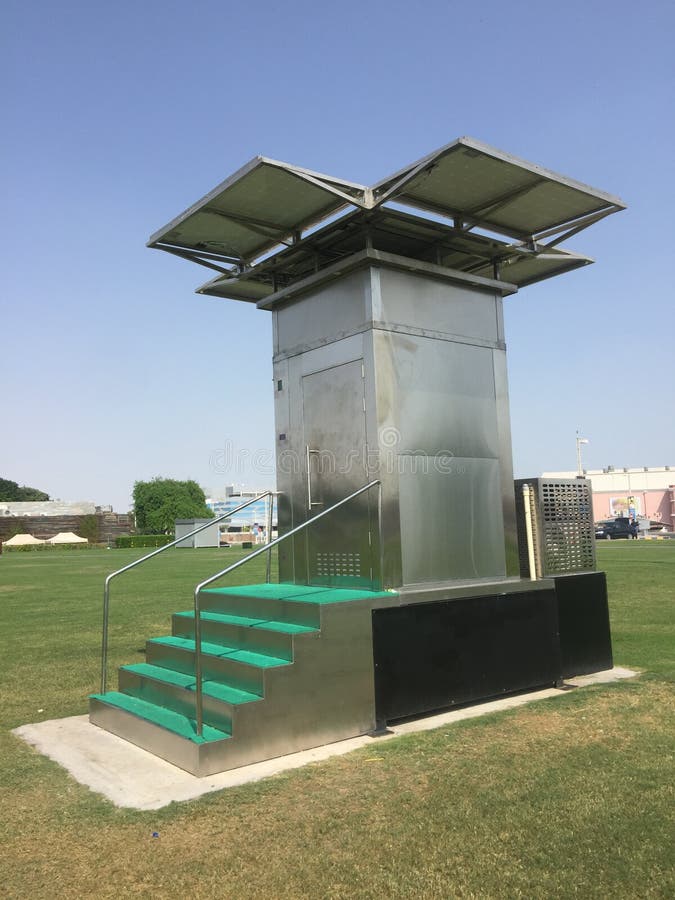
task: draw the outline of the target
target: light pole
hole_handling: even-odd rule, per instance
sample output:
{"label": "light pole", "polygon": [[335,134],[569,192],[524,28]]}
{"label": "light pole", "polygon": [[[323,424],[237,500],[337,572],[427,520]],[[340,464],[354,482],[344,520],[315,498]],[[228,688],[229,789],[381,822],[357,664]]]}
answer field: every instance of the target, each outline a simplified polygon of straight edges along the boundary
{"label": "light pole", "polygon": [[579,432],[577,429],[576,436],[576,443],[577,465],[577,473],[578,477],[582,477],[583,473],[581,457],[581,445],[589,443],[588,439],[583,438],[579,436]]}

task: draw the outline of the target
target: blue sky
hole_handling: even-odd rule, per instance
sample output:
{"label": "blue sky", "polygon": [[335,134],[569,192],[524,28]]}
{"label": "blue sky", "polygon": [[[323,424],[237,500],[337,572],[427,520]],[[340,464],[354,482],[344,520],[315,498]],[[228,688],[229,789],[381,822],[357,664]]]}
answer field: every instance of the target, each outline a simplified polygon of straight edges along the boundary
{"label": "blue sky", "polygon": [[149,235],[257,153],[368,184],[461,135],[469,135],[624,198],[630,209],[594,226],[565,245],[596,258],[595,265],[524,290],[505,302],[515,471],[520,476],[575,467],[575,429],[591,440],[583,454],[587,467],[675,464],[673,396],[673,229],[675,118],[675,5],[665,2],[470,3],[345,0],[341,3],[93,2],[8,2],[4,5],[1,53],[5,104],[2,142],[5,213],[0,222],[4,262],[0,273],[2,348],[1,476],[42,488],[55,497],[128,506],[134,480],[160,475],[193,479],[214,490],[230,480],[268,487],[274,479],[248,470],[217,472],[213,460],[226,444],[249,451],[273,447],[270,316],[245,304],[196,296],[193,289],[208,278],[208,270],[144,247]]}

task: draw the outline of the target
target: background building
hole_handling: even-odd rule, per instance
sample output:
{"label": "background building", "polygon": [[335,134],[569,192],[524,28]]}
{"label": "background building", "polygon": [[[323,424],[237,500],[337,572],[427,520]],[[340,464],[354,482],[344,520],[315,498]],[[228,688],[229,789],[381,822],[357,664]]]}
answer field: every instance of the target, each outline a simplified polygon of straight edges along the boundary
{"label": "background building", "polygon": [[[654,523],[660,523],[670,530],[675,530],[675,467],[667,467],[617,468],[609,466],[599,470],[584,470],[584,476],[591,481],[593,493],[593,508],[595,521],[620,516],[630,516],[646,517]],[[577,472],[545,472],[542,477],[553,478],[574,478]]]}
{"label": "background building", "polygon": [[[206,499],[206,504],[213,512],[215,516],[220,516],[237,507],[247,500],[264,492],[267,488],[247,489],[233,485],[226,485],[224,495],[220,497],[210,497]],[[231,518],[229,525],[237,527],[248,528],[254,524],[266,525],[269,503],[273,502],[274,498],[266,496],[235,515]],[[273,509],[273,528],[277,529],[276,504]]]}

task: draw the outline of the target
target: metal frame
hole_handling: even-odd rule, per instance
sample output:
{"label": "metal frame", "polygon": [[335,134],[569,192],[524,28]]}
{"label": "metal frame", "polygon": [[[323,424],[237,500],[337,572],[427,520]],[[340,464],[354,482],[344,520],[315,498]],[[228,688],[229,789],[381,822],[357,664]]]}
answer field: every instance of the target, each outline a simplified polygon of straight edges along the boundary
{"label": "metal frame", "polygon": [[378,515],[380,534],[379,550],[382,555],[381,529],[382,525],[381,510],[381,480],[375,480],[363,486],[338,502],[292,529],[276,539],[200,583],[194,588],[194,624],[195,646],[195,690],[196,722],[197,734],[201,736],[203,729],[203,691],[201,637],[201,617],[200,592],[208,585],[221,578],[265,552],[271,553],[272,548],[293,536],[375,486],[379,486]]}
{"label": "metal frame", "polygon": [[[590,257],[553,247],[571,234],[572,229],[550,243],[539,246],[530,240],[511,243],[454,228],[442,223],[386,208],[370,214],[366,219],[360,211],[350,213],[304,238],[289,248],[252,266],[226,269],[196,289],[197,293],[234,299],[264,305],[279,291],[302,284],[306,279],[348,260],[353,253],[353,246],[358,237],[362,237],[362,249],[377,249],[387,236],[424,243],[427,251],[433,247],[437,253],[436,263],[446,269],[480,274],[485,277],[490,268],[524,258],[554,260],[559,264],[554,271],[546,270],[514,283],[517,288],[593,263]],[[460,259],[443,262],[439,261],[449,254],[460,254]],[[194,254],[178,253],[199,263]],[[406,256],[412,259],[415,251],[411,246]],[[345,235],[349,237],[350,249],[344,247]],[[422,261],[431,262],[426,252]],[[330,244],[334,234],[335,247]],[[253,291],[253,284],[261,290]],[[609,214],[603,212],[597,219]],[[251,286],[247,297],[247,284]],[[369,234],[372,247],[368,246]]]}
{"label": "metal frame", "polygon": [[[625,209],[625,204],[617,197],[467,137],[462,137],[421,158],[375,184],[372,188],[260,156],[253,159],[184,212],[151,236],[148,246],[178,255],[232,278],[282,260],[284,250],[311,240],[333,222],[309,234],[302,233],[337,215],[349,205],[366,212],[374,212],[393,202],[452,219],[456,235],[467,234],[474,228],[518,239],[499,248],[499,257],[526,252],[539,255],[612,213]],[[425,170],[431,171],[446,158],[461,149],[476,157],[485,157],[517,168],[535,179],[529,183],[507,190],[485,202],[465,209],[456,208],[442,202],[408,196],[406,191]],[[247,215],[209,208],[208,204],[263,166],[274,168],[325,191],[334,198],[334,203],[289,225]],[[545,184],[556,184],[577,192],[594,201],[597,208],[570,219],[564,218],[541,230],[532,232],[516,227],[503,226],[489,220],[488,215]],[[267,239],[244,256],[235,247],[223,248],[221,253],[204,242],[204,248],[186,246],[166,240],[166,235],[197,212],[210,213],[238,223]],[[210,283],[197,290],[201,293],[211,293]],[[276,283],[277,272],[263,272]],[[548,237],[554,238],[539,248],[538,243]],[[224,268],[217,263],[236,265],[235,269]]]}
{"label": "metal frame", "polygon": [[[103,617],[101,663],[101,693],[105,693],[107,684],[108,627],[109,623],[110,585],[111,581],[119,575],[134,568],[144,562],[175,546],[211,526],[231,517],[238,512],[264,497],[274,497],[277,492],[265,491],[226,513],[210,520],[187,534],[157,549],[108,575],[105,580],[103,598]],[[268,515],[268,523],[271,523],[273,499],[269,506]],[[270,579],[270,555],[267,566],[267,581]],[[268,531],[268,543],[272,533],[270,524]]]}

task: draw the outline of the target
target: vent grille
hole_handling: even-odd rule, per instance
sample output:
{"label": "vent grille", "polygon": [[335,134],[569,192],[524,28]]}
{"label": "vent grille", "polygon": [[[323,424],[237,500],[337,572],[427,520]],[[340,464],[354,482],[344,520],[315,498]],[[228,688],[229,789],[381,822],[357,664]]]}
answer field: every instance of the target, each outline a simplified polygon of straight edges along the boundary
{"label": "vent grille", "polygon": [[532,524],[538,575],[543,576],[596,569],[591,486],[587,479],[524,479],[516,481],[516,503],[518,523],[521,576],[530,578],[524,520],[524,505],[522,497],[522,485],[529,484],[532,490]]}
{"label": "vent grille", "polygon": [[594,539],[590,483],[582,479],[554,481],[541,479],[539,499],[542,516],[543,533],[542,546],[545,573],[552,574],[591,569],[595,569]]}
{"label": "vent grille", "polygon": [[360,553],[338,553],[325,552],[316,554],[316,572],[318,576],[327,578],[351,576],[357,577],[361,575],[361,558]]}

